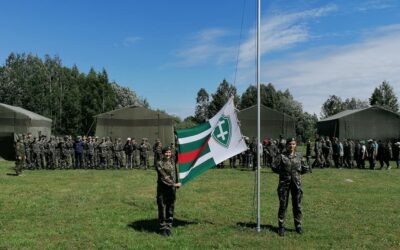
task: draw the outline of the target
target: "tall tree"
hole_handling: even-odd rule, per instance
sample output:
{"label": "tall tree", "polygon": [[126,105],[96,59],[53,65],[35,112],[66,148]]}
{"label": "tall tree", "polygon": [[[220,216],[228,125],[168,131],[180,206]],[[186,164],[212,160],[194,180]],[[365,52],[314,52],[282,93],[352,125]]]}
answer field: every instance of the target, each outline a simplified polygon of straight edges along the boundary
{"label": "tall tree", "polygon": [[[6,60],[4,65],[0,67],[0,102],[22,107],[50,118],[53,120],[53,134],[86,134],[90,129],[94,127],[94,120],[93,116],[116,108],[118,103],[117,92],[112,86],[108,78],[108,74],[104,68],[100,73],[91,68],[87,75],[81,73],[75,65],[71,68],[63,66],[59,57],[51,57],[47,55],[42,59],[31,54],[17,54],[11,53]],[[149,104],[145,98],[137,98],[145,107],[149,107]],[[115,89],[124,89],[121,87],[116,87]]]}
{"label": "tall tree", "polygon": [[203,88],[202,88],[198,91],[196,100],[195,117],[195,121],[198,123],[202,123],[206,121],[207,120],[209,111],[208,111],[210,103],[209,96],[208,92]]}
{"label": "tall tree", "polygon": [[321,110],[321,117],[324,118],[334,115],[345,110],[344,107],[343,102],[341,98],[335,95],[331,95],[323,104]]}
{"label": "tall tree", "polygon": [[[277,93],[274,86],[270,83],[268,85],[262,84],[260,86],[260,90],[261,104],[267,107],[273,108],[274,109],[278,106],[277,101],[278,98]],[[250,107],[257,104],[257,87],[254,85],[250,85],[241,96],[240,105],[240,109],[244,109],[248,107]]]}
{"label": "tall tree", "polygon": [[398,100],[394,92],[394,90],[392,86],[386,81],[383,82],[383,83],[376,88],[375,89],[371,96],[370,101],[370,105],[380,106],[385,108],[394,112],[398,112],[399,111],[399,107]]}
{"label": "tall tree", "polygon": [[369,105],[368,101],[364,101],[353,97],[351,98],[345,98],[347,99],[343,102],[344,108],[345,110],[352,109],[361,109],[369,107]]}
{"label": "tall tree", "polygon": [[209,109],[208,118],[210,118],[214,116],[227,102],[229,98],[233,95],[235,104],[238,104],[239,100],[239,96],[237,95],[237,91],[236,87],[230,84],[224,79],[220,84],[218,88],[215,93],[211,95],[212,97],[212,101],[210,102]]}

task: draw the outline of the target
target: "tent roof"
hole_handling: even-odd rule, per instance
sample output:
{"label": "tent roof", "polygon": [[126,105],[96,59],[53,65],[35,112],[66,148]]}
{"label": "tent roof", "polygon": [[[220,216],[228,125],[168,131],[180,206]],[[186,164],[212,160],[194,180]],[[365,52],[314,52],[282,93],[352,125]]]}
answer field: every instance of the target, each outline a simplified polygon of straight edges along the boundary
{"label": "tent roof", "polygon": [[332,116],[328,117],[324,119],[321,119],[319,122],[329,121],[339,119],[343,117],[347,116],[363,111],[370,109],[379,109],[383,110],[387,112],[389,112],[397,116],[400,116],[400,115],[387,109],[381,107],[375,106],[365,108],[361,109],[346,110]]}
{"label": "tent roof", "polygon": [[9,104],[0,103],[0,107],[3,107],[8,110],[18,113],[31,119],[32,120],[43,120],[47,121],[52,122],[52,120],[48,118],[20,107],[8,105]]}
{"label": "tent roof", "polygon": [[110,114],[120,114],[125,113],[130,111],[128,110],[132,110],[139,111],[141,110],[148,113],[160,114],[160,118],[168,118],[173,119],[173,117],[165,113],[166,112],[157,111],[150,109],[144,107],[140,105],[132,105],[118,109],[113,110],[103,113],[96,115],[93,117],[100,118],[109,118]]}

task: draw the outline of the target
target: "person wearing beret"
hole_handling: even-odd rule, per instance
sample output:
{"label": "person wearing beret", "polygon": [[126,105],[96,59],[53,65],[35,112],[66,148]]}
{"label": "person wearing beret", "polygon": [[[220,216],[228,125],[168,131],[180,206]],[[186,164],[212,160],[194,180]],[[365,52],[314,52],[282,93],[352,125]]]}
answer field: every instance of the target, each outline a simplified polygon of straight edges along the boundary
{"label": "person wearing beret", "polygon": [[163,158],[157,163],[156,168],[157,173],[158,177],[157,182],[157,195],[158,215],[158,219],[160,227],[160,231],[161,235],[166,236],[171,236],[172,225],[173,221],[174,210],[176,197],[176,188],[180,188],[181,184],[178,180],[178,173],[176,165],[172,157],[172,152],[170,147],[167,147],[162,150]]}
{"label": "person wearing beret", "polygon": [[272,165],[272,170],[279,175],[279,182],[277,190],[279,200],[278,223],[278,232],[279,236],[284,236],[285,232],[285,220],[289,197],[289,193],[291,193],[295,228],[297,233],[301,234],[303,233],[302,226],[302,219],[301,202],[303,194],[301,179],[301,175],[309,172],[309,167],[305,165],[301,155],[296,150],[297,144],[295,138],[286,139],[286,150],[276,158]]}

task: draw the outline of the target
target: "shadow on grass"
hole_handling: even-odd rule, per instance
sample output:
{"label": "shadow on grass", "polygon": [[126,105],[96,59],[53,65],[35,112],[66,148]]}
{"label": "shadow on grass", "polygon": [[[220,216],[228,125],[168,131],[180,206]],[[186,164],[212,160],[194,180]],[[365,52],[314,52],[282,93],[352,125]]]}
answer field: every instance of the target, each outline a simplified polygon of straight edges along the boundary
{"label": "shadow on grass", "polygon": [[[239,227],[252,229],[256,230],[257,224],[253,222],[238,222],[236,225]],[[263,230],[267,230],[271,232],[278,233],[278,227],[276,226],[271,225],[267,224],[268,225],[260,225],[262,231]],[[292,229],[288,229],[286,228],[284,229],[288,232],[293,232],[296,230]]]}
{"label": "shadow on grass", "polygon": [[20,176],[15,173],[6,173],[7,176]]}
{"label": "shadow on grass", "polygon": [[[150,232],[155,233],[159,232],[159,228],[160,228],[158,221],[158,219],[149,219],[145,220],[140,220],[133,222],[127,226],[137,231],[142,232]],[[173,227],[180,227],[194,224],[198,224],[198,222],[193,221],[189,221],[177,219],[174,219],[173,223]]]}

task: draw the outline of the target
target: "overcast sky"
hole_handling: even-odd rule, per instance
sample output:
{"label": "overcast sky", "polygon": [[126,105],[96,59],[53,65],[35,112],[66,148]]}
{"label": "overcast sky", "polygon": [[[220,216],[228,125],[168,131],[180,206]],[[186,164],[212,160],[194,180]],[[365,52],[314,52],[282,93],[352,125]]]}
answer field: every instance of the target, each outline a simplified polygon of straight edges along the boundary
{"label": "overcast sky", "polygon": [[[0,61],[2,65],[10,52],[31,53],[42,57],[46,54],[59,56],[67,67],[75,64],[85,73],[93,66],[96,70],[106,69],[110,79],[130,88],[143,97],[147,98],[153,108],[159,108],[183,118],[194,113],[196,93],[202,87],[212,94],[224,78],[237,87],[240,94],[251,84],[255,83],[255,46],[256,0],[215,0],[93,1],[24,1],[3,1],[0,5]],[[296,99],[302,103],[304,110],[319,115],[322,103],[332,94],[345,98],[354,97],[365,100],[369,98],[374,88],[386,79],[393,87],[400,98],[400,0],[340,0],[336,1],[308,0],[263,0],[262,5],[262,31],[261,40],[262,62],[261,80],[265,83],[273,83],[277,89],[289,89]]]}

